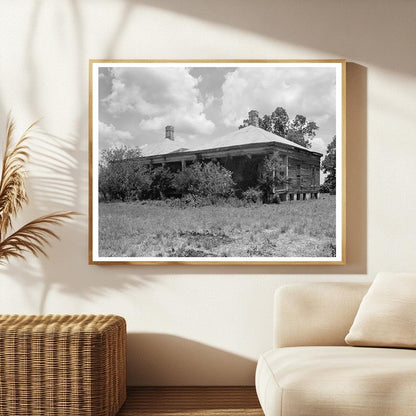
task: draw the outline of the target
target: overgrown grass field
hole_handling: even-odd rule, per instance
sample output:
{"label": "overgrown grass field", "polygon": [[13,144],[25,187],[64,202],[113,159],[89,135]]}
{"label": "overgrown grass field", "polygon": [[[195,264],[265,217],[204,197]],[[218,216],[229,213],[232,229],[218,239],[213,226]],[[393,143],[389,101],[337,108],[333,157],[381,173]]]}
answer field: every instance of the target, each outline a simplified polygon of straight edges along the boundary
{"label": "overgrown grass field", "polygon": [[99,214],[99,255],[103,257],[282,257],[328,257],[335,256],[336,228],[335,196],[324,195],[321,199],[315,200],[284,202],[280,204],[260,205],[252,205],[243,207],[219,206],[188,207],[184,208],[170,206],[162,201],[126,202],[100,203]]}

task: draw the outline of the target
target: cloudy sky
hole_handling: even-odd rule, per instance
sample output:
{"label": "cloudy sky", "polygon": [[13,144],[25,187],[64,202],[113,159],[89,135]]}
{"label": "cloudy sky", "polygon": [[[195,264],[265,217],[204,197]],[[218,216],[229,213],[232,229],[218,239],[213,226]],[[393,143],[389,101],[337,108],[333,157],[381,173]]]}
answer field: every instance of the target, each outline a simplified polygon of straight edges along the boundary
{"label": "cloudy sky", "polygon": [[163,67],[100,67],[99,72],[99,149],[123,143],[129,146],[137,146],[164,140],[166,125],[173,125],[175,129],[175,140],[185,143],[206,142],[230,132],[236,130],[251,109],[256,109],[260,115],[269,114],[277,107],[284,107],[292,119],[297,113],[306,116],[308,120],[316,122],[320,128],[313,142],[313,149],[325,154],[327,145],[336,131],[335,116],[335,82],[336,76],[334,68],[311,67]]}

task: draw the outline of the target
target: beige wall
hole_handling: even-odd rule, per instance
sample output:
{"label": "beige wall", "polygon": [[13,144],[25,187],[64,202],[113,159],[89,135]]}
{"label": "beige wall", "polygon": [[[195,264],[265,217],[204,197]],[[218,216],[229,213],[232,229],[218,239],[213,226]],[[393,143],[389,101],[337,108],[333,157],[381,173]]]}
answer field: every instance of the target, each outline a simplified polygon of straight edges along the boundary
{"label": "beige wall", "polygon": [[[0,270],[0,313],[117,313],[127,318],[129,333],[129,384],[252,384],[255,362],[259,354],[271,346],[272,296],[274,289],[283,283],[322,281],[369,281],[380,270],[415,271],[416,227],[416,49],[416,2],[409,0],[340,1],[336,0],[259,0],[255,2],[238,0],[186,0],[98,1],[15,0],[0,2],[0,120],[2,127],[11,108],[20,128],[43,116],[42,127],[51,134],[34,143],[30,177],[31,202],[24,219],[55,209],[74,209],[85,214],[74,223],[61,229],[62,240],[49,250],[50,259],[15,261]],[[88,266],[87,261],[87,230],[88,58],[338,58],[348,59],[348,204],[348,262],[347,266],[315,267],[248,267],[179,267]]]}

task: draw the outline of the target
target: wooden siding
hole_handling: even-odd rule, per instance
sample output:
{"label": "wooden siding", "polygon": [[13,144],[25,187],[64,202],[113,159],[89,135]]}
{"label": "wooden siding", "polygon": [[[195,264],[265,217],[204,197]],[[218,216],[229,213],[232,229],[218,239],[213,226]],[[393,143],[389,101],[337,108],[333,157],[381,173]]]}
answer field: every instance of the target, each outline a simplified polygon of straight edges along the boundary
{"label": "wooden siding", "polygon": [[305,191],[310,192],[319,190],[319,177],[320,179],[319,171],[320,167],[319,163],[317,164],[315,160],[309,160],[289,158],[288,175],[289,183],[288,190],[297,192],[298,191]]}

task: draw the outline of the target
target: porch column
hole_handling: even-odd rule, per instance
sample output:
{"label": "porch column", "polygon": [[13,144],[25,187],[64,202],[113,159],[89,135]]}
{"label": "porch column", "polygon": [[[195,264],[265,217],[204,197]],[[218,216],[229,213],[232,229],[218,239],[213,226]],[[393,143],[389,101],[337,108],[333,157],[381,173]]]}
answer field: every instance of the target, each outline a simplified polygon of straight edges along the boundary
{"label": "porch column", "polygon": [[[276,173],[276,169],[274,166],[272,174],[273,181],[273,184],[275,183]],[[272,193],[274,197],[276,191],[275,186],[274,184],[272,188]]]}
{"label": "porch column", "polygon": [[[285,158],[286,159],[285,162],[285,179],[288,180],[289,170],[289,157],[287,154]],[[286,190],[290,189],[289,188],[289,184],[287,182],[286,184]]]}

